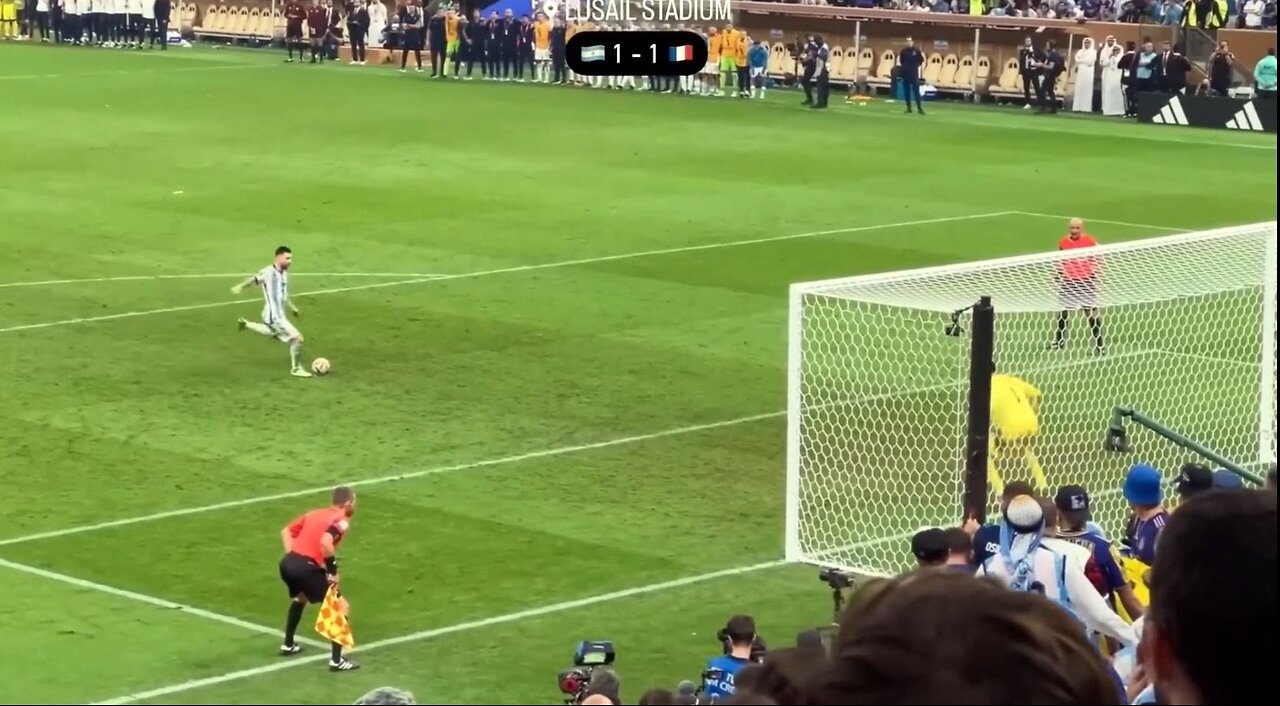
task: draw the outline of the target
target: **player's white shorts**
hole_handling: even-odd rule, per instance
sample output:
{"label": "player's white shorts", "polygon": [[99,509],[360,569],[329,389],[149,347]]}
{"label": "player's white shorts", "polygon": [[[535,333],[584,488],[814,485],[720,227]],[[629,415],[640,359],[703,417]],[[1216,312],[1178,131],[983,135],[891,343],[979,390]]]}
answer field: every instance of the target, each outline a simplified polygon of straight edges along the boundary
{"label": "player's white shorts", "polygon": [[535,50],[535,61],[549,61],[551,57],[550,56],[550,49],[542,49],[540,48]]}
{"label": "player's white shorts", "polygon": [[273,336],[282,342],[288,342],[293,339],[297,338],[301,338],[301,334],[295,326],[285,318],[279,316],[273,320],[264,313],[263,318],[263,323],[271,329]]}
{"label": "player's white shorts", "polygon": [[708,61],[701,70],[700,73],[706,75],[718,75],[719,71],[718,62],[714,62]]}
{"label": "player's white shorts", "polygon": [[765,73],[766,67],[751,67],[750,72],[750,77],[764,77]]}

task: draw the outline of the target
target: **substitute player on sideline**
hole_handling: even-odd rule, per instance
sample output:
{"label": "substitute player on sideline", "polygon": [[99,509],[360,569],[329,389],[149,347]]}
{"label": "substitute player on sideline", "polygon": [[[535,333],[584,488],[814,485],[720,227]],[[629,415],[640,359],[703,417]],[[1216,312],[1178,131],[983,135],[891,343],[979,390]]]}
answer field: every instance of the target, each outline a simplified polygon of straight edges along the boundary
{"label": "substitute player on sideline", "polygon": [[[334,489],[330,506],[312,510],[298,517],[280,532],[286,553],[279,563],[280,578],[287,586],[291,600],[288,610],[284,642],[279,650],[281,657],[299,654],[303,649],[295,642],[295,635],[307,603],[322,603],[330,585],[337,586],[339,582],[338,567],[335,552],[349,528],[356,502],[355,492],[349,487],[341,486]],[[333,641],[329,668],[331,672],[350,671],[360,668],[358,664],[342,657],[342,645]]]}
{"label": "substitute player on sideline", "polygon": [[[1063,308],[1058,317],[1054,341],[1050,345],[1050,349],[1061,349],[1066,347],[1066,335],[1070,313],[1072,309],[1082,310],[1086,313],[1094,341],[1094,351],[1096,355],[1105,355],[1106,351],[1104,344],[1102,324],[1098,307],[1099,275],[1099,261],[1095,255],[1062,260],[1054,277],[1059,290],[1059,298]],[[1084,231],[1083,221],[1079,218],[1072,218],[1069,222],[1069,233],[1059,240],[1059,251],[1087,248],[1098,246],[1096,240]]]}
{"label": "substitute player on sideline", "polygon": [[1046,476],[1039,460],[1034,452],[1034,447],[1038,439],[1038,413],[1042,398],[1040,391],[1033,385],[1015,376],[996,373],[993,365],[991,385],[991,423],[993,430],[989,441],[988,468],[989,481],[998,495],[1003,492],[1003,479],[996,465],[996,457],[1021,453],[1030,468],[1038,491],[1045,491],[1048,487]]}
{"label": "substitute player on sideline", "polygon": [[288,273],[292,257],[290,248],[282,245],[276,249],[273,263],[247,279],[232,287],[232,292],[237,294],[249,285],[260,286],[263,290],[265,302],[262,314],[262,323],[250,322],[243,318],[238,319],[239,330],[247,329],[289,344],[291,361],[291,375],[308,378],[313,375],[303,366],[301,352],[303,336],[284,314],[286,304],[294,315],[300,316],[300,311],[289,298],[288,285]]}

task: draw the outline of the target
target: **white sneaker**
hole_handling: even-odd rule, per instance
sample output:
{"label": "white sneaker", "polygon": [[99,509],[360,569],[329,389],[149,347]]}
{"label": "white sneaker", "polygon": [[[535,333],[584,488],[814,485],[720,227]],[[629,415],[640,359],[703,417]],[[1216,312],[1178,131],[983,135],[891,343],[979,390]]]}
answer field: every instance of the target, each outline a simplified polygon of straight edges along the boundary
{"label": "white sneaker", "polygon": [[406,73],[407,70],[404,68],[402,68],[398,70],[401,73]]}
{"label": "white sneaker", "polygon": [[312,373],[304,368],[296,367],[291,370],[291,375],[296,377],[305,378],[309,378],[313,377]]}
{"label": "white sneaker", "polygon": [[357,65],[360,63],[359,62],[355,60],[348,61],[349,65]]}

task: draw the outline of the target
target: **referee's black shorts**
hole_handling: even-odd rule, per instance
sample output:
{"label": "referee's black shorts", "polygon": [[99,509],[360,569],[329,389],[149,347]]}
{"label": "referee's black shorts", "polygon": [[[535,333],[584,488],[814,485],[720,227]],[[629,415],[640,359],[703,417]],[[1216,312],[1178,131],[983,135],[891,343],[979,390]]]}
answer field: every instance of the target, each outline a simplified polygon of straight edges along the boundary
{"label": "referee's black shorts", "polygon": [[328,589],[328,582],[327,575],[323,567],[317,565],[310,558],[291,552],[283,557],[279,564],[280,577],[288,588],[290,599],[303,593],[310,603],[321,603],[324,599]]}
{"label": "referee's black shorts", "polygon": [[1098,308],[1098,282],[1096,277],[1091,276],[1083,278],[1063,278],[1059,283],[1059,295],[1060,303],[1063,309],[1091,309]]}

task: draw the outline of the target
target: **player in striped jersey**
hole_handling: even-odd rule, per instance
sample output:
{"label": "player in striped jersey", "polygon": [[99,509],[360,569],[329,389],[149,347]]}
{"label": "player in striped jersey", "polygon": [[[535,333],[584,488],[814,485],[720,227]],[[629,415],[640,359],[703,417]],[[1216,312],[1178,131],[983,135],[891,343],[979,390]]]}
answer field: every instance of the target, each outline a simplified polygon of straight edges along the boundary
{"label": "player in striped jersey", "polygon": [[276,249],[274,263],[232,287],[232,293],[238,293],[248,286],[260,286],[263,290],[265,302],[262,314],[263,323],[251,322],[243,318],[237,319],[240,330],[248,329],[289,344],[291,361],[291,374],[297,377],[312,377],[311,373],[302,364],[301,349],[304,337],[285,316],[286,305],[294,315],[300,315],[300,311],[289,298],[288,285],[288,270],[291,265],[292,256],[290,248],[282,245]]}

